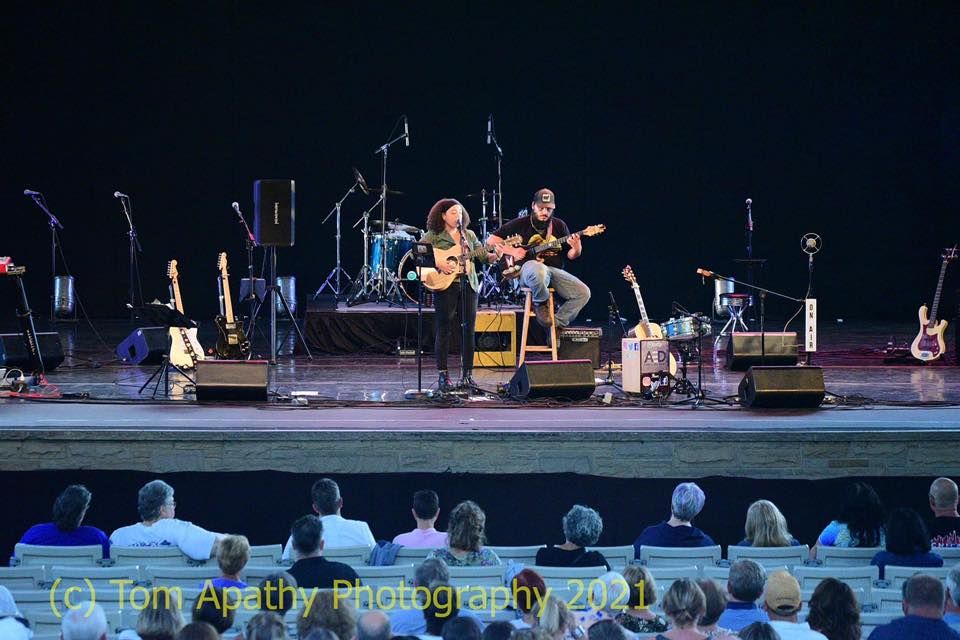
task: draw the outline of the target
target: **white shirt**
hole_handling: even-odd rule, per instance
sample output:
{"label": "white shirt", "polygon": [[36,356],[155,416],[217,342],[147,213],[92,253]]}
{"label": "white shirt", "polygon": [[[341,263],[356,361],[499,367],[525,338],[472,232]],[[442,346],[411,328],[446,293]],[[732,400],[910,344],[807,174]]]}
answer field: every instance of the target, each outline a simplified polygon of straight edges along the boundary
{"label": "white shirt", "polygon": [[827,640],[826,636],[818,632],[811,629],[808,623],[793,623],[785,621],[776,620],[772,620],[768,623],[777,631],[781,640]]}
{"label": "white shirt", "polygon": [[[377,543],[367,523],[363,521],[346,519],[336,513],[320,517],[323,528],[322,538],[324,542],[324,548],[332,548],[356,546],[367,546],[371,548]],[[283,550],[282,559],[287,560],[291,559],[292,541],[292,536],[287,542]]]}
{"label": "white shirt", "polygon": [[165,518],[148,526],[141,523],[119,528],[110,535],[110,543],[115,546],[144,547],[177,546],[185,555],[197,560],[209,559],[218,534],[206,530],[187,521]]}

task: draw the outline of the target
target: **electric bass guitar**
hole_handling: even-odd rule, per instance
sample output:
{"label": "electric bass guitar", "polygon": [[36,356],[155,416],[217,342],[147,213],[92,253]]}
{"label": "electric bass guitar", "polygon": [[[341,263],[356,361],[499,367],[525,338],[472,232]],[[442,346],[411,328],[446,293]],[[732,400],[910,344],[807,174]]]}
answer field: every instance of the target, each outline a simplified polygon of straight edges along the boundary
{"label": "electric bass guitar", "polygon": [[[627,264],[622,271],[623,278],[630,284],[635,296],[640,312],[640,321],[632,331],[635,337],[639,339],[664,339],[662,328],[658,324],[650,322],[643,300],[637,280],[631,266]],[[669,370],[671,375],[675,375],[677,371],[677,361],[671,352],[669,358]]]}
{"label": "electric bass guitar", "polygon": [[[433,248],[435,263],[439,264],[445,263],[455,267],[455,271],[449,274],[444,273],[437,269],[423,267],[421,277],[425,288],[433,292],[446,290],[461,273],[469,273],[474,270],[473,259],[485,259],[489,252],[489,248],[483,246],[466,254],[464,263],[461,263],[461,247],[454,246],[444,250]],[[504,239],[502,246],[520,246],[523,237],[517,234]]]}
{"label": "electric bass guitar", "polygon": [[232,299],[230,291],[227,257],[226,252],[220,252],[218,259],[218,267],[220,274],[218,279],[219,297],[221,314],[215,318],[215,323],[218,330],[218,336],[215,351],[218,358],[223,359],[244,359],[250,353],[250,343],[240,325],[236,322],[232,307]]}
{"label": "electric bass guitar", "polygon": [[558,238],[548,237],[544,238],[538,234],[533,235],[523,247],[527,251],[524,259],[516,259],[505,255],[505,266],[500,273],[504,279],[516,279],[519,275],[523,264],[529,260],[536,260],[541,262],[547,257],[557,254],[565,242],[574,237],[585,236],[589,237],[601,234],[606,230],[605,225],[600,224],[589,226],[583,230]]}
{"label": "electric bass guitar", "polygon": [[920,329],[911,346],[911,355],[922,362],[929,362],[938,359],[945,350],[944,333],[948,324],[946,320],[938,320],[937,312],[946,270],[949,262],[957,258],[958,245],[947,249],[942,256],[942,262],[933,303],[928,317],[928,309],[925,304],[921,305],[918,312],[920,325]]}
{"label": "electric bass guitar", "polygon": [[[171,342],[169,357],[171,363],[183,369],[194,369],[198,360],[204,360],[204,352],[197,338],[197,328],[171,327],[169,331]],[[168,264],[167,274],[171,282],[171,292],[173,308],[183,314],[183,307],[179,285],[179,277],[177,267],[177,260],[173,259]]]}

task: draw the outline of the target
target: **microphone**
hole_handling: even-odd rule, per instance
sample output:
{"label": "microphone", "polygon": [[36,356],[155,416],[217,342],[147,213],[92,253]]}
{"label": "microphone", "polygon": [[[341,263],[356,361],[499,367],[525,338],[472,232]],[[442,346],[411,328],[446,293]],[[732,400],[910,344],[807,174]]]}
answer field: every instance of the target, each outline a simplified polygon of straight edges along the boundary
{"label": "microphone", "polygon": [[747,198],[745,202],[747,207],[751,207],[752,203],[752,199],[751,198]]}
{"label": "microphone", "polygon": [[129,196],[128,195],[118,191],[114,191],[113,196],[116,198],[129,198]]}
{"label": "microphone", "polygon": [[240,207],[238,203],[239,202],[232,202],[231,206],[233,210],[239,214],[241,214]]}
{"label": "microphone", "polygon": [[815,239],[811,237],[812,238],[807,238],[806,241],[805,246],[809,249],[816,247],[816,243],[817,244]]}
{"label": "microphone", "polygon": [[408,119],[406,115],[404,115],[404,128],[405,146],[408,147],[410,146],[410,136],[409,132]]}
{"label": "microphone", "polygon": [[355,179],[362,192],[366,195],[370,195],[370,190],[365,180],[362,175],[357,168],[353,167],[353,172]]}
{"label": "microphone", "polygon": [[457,229],[461,231],[462,231],[462,215],[458,218],[457,225]]}
{"label": "microphone", "polygon": [[490,145],[492,141],[492,124],[493,118],[492,113],[488,116],[487,126],[487,130],[486,145]]}
{"label": "microphone", "polygon": [[33,190],[27,189],[23,190],[23,195],[33,197],[42,195],[41,192]]}
{"label": "microphone", "polygon": [[713,278],[717,275],[713,272],[702,268],[698,268],[695,272],[703,277],[708,277]]}
{"label": "microphone", "polygon": [[747,227],[750,232],[753,232],[752,209],[752,198],[746,198],[745,202],[747,209]]}

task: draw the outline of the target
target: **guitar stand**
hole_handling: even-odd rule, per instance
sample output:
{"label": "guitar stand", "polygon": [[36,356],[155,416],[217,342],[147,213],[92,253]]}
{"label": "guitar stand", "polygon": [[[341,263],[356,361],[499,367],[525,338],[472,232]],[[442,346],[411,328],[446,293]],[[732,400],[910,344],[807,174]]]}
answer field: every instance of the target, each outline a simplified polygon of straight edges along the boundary
{"label": "guitar stand", "polygon": [[170,368],[174,369],[180,374],[187,379],[188,382],[195,385],[196,381],[182,368],[170,362],[169,355],[164,355],[162,362],[141,387],[137,393],[142,394],[144,390],[155,378],[157,379],[151,395],[151,399],[155,399],[160,385],[163,384],[164,388],[164,396],[169,398],[169,372]]}

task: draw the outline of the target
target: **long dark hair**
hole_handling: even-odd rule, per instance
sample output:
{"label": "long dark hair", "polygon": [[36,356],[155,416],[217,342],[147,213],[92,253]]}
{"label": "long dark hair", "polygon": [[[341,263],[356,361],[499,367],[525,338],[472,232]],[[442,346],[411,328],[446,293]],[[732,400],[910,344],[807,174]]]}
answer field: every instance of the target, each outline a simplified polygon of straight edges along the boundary
{"label": "long dark hair", "polygon": [[443,214],[454,205],[460,205],[463,213],[463,228],[469,227],[470,223],[470,216],[466,209],[458,200],[451,198],[445,198],[436,202],[429,211],[426,223],[427,229],[436,233],[440,233],[444,230],[445,226],[443,219]]}
{"label": "long dark hair", "polygon": [[923,521],[917,512],[912,509],[904,508],[899,508],[892,511],[888,521],[886,535],[886,548],[889,552],[901,555],[907,555],[915,553],[925,553],[931,551],[930,537]]}
{"label": "long dark hair", "polygon": [[879,497],[872,487],[868,484],[863,482],[854,482],[845,489],[843,504],[838,517],[838,521],[847,525],[852,539],[855,539],[859,546],[871,547],[880,545],[884,522],[884,509]]}
{"label": "long dark hair", "polygon": [[91,492],[83,485],[69,485],[57,498],[53,507],[53,521],[60,531],[74,531],[79,528],[85,511],[89,506],[92,496]]}
{"label": "long dark hair", "polygon": [[855,594],[848,585],[834,578],[826,578],[818,584],[810,600],[807,621],[812,629],[821,633],[831,640],[859,640],[861,633],[859,607]]}

